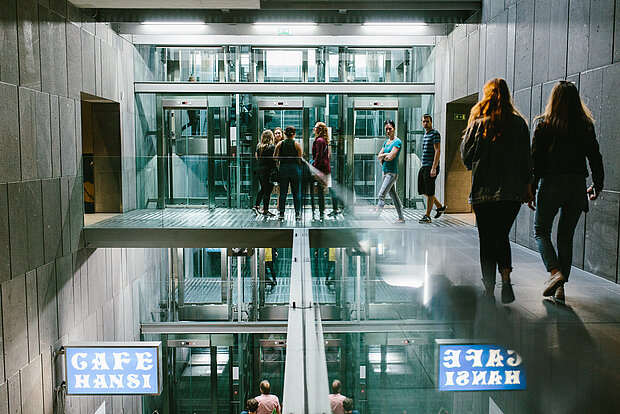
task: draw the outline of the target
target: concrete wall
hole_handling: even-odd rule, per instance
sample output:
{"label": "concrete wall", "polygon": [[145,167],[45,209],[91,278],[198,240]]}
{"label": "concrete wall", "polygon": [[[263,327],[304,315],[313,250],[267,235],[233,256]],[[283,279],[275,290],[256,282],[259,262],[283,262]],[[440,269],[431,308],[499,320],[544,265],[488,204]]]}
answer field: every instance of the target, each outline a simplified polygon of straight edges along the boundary
{"label": "concrete wall", "polygon": [[[458,26],[438,44],[436,66],[436,119],[440,132],[445,133],[446,103],[480,91],[485,81],[496,76],[505,78],[514,95],[515,104],[528,119],[532,129],[532,119],[540,113],[556,80],[566,79],[576,82],[584,99],[596,119],[596,130],[605,166],[605,189],[597,201],[590,203],[590,212],[582,217],[575,233],[574,265],[612,281],[618,283],[620,272],[618,264],[619,246],[620,196],[620,146],[618,142],[620,131],[616,115],[620,100],[618,93],[620,86],[620,33],[620,11],[613,0],[484,0],[482,13],[472,18],[472,23]],[[536,250],[533,234],[533,214],[528,208],[522,208],[512,232],[513,241]]]}
{"label": "concrete wall", "polygon": [[[123,164],[123,205],[127,211],[135,207],[135,193],[133,69],[133,46],[104,26],[85,19],[77,8],[63,0],[0,0],[0,147],[0,319],[0,413],[51,413],[53,408],[53,352],[68,341],[139,340],[138,321],[152,320],[153,310],[157,309],[158,283],[166,259],[161,250],[80,249],[80,235],[83,224],[83,206],[81,166],[81,120],[80,93],[84,92],[120,102]],[[94,412],[103,399],[92,397],[67,398],[67,412],[82,413]],[[140,398],[120,397],[108,400],[108,408],[115,412],[139,412]]]}

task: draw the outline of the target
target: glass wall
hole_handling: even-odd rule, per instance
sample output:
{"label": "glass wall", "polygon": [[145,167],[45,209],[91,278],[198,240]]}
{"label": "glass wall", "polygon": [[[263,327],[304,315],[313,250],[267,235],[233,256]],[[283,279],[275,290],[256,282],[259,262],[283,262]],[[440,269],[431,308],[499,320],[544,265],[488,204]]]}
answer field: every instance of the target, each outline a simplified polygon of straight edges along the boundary
{"label": "glass wall", "polygon": [[327,46],[299,48],[259,48],[247,46],[226,46],[205,48],[189,47],[161,47],[150,45],[136,45],[139,57],[148,68],[149,76],[142,70],[136,70],[135,81],[182,82],[194,81],[201,82],[381,82],[406,83],[434,83],[434,46],[413,46],[409,48],[355,48]]}

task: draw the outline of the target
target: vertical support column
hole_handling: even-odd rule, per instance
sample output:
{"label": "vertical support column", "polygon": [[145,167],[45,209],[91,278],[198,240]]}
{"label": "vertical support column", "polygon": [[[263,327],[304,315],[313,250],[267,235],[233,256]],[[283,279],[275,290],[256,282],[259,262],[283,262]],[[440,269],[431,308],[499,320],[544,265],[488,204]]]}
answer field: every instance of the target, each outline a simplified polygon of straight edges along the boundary
{"label": "vertical support column", "polygon": [[367,286],[368,288],[367,304],[375,301],[376,297],[376,287],[377,283],[376,272],[376,265],[377,247],[371,247],[370,254],[368,258]]}
{"label": "vertical support column", "polygon": [[255,249],[255,254],[251,256],[251,274],[252,280],[251,285],[252,293],[249,319],[253,321],[257,320],[258,300],[258,269],[259,253],[261,249]]}
{"label": "vertical support column", "polygon": [[239,256],[236,258],[237,262],[237,313],[238,319],[237,317],[238,322],[242,322],[243,295],[243,278],[242,265],[246,258]]}
{"label": "vertical support column", "polygon": [[302,123],[303,131],[303,154],[307,156],[309,156],[310,151],[309,144],[309,136],[310,132],[309,125],[309,108],[305,107],[303,109],[303,119]]}
{"label": "vertical support column", "polygon": [[362,282],[361,277],[361,256],[356,256],[356,316],[358,323],[361,319],[361,286]]}
{"label": "vertical support column", "polygon": [[[405,119],[405,109],[399,106],[397,113],[397,136],[402,140],[402,145],[399,156],[398,165],[399,177],[397,183],[397,193],[402,202],[405,207],[408,207],[405,190],[407,178],[406,171],[407,164],[406,163],[408,150],[407,145],[407,123]],[[413,179],[411,176],[409,179]]]}
{"label": "vertical support column", "polygon": [[348,277],[348,265],[349,259],[346,252],[346,248],[342,248],[340,256],[341,256],[341,298],[343,306],[343,320],[351,320],[351,310],[348,303],[347,299],[348,285],[347,281]]}
{"label": "vertical support column", "polygon": [[[240,128],[240,120],[239,118],[241,114],[240,109],[240,95],[236,93],[235,98],[235,120],[236,118],[235,132],[236,160],[236,205],[235,203],[236,208],[240,209],[242,208],[241,203],[241,151]],[[236,79],[238,79],[238,66],[237,67],[237,75]]]}
{"label": "vertical support column", "polygon": [[218,410],[218,402],[217,365],[217,346],[210,346],[210,354],[211,372],[210,376],[211,384],[211,411],[209,411],[213,414],[217,414]]}
{"label": "vertical support column", "polygon": [[258,266],[258,279],[259,281],[258,288],[259,301],[258,306],[260,310],[265,304],[265,268],[264,264],[265,260],[265,251],[264,247],[259,249]]}
{"label": "vertical support column", "polygon": [[207,108],[208,116],[207,123],[208,137],[207,172],[208,190],[209,208],[215,208],[215,161],[214,159],[215,149],[214,118],[214,108]]}
{"label": "vertical support column", "polygon": [[164,208],[165,204],[165,199],[166,177],[165,171],[166,157],[165,135],[164,124],[164,113],[161,103],[161,95],[157,94],[156,98],[157,106],[156,110],[157,132],[157,179],[158,189],[157,208],[160,209]]}

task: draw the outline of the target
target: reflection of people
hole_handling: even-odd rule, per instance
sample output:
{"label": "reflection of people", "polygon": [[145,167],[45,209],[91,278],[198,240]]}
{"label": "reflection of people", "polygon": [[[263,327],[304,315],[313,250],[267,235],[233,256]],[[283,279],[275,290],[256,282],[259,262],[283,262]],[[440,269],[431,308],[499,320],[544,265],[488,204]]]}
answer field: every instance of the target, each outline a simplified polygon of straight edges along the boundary
{"label": "reflection of people", "polygon": [[353,409],[354,405],[353,404],[353,399],[348,397],[343,400],[343,405],[344,413],[347,414],[359,414],[359,411]]}
{"label": "reflection of people", "polygon": [[[331,188],[331,175],[329,137],[327,126],[322,122],[317,122],[313,130],[315,135],[315,139],[312,148],[313,166],[316,170],[316,177],[318,197],[319,211],[320,218],[324,219],[325,201],[325,188]],[[314,202],[312,208],[314,209]]]}
{"label": "reflection of people", "polygon": [[333,414],[344,414],[343,402],[347,397],[341,394],[341,389],[342,385],[340,381],[336,379],[332,383],[332,393],[328,395],[332,411]]}
{"label": "reflection of people", "polygon": [[274,154],[275,148],[273,144],[273,134],[271,130],[265,130],[261,136],[261,141],[257,146],[255,156],[258,161],[258,165],[257,174],[260,185],[260,189],[256,198],[253,210],[256,214],[260,214],[259,206],[260,202],[263,201],[263,209],[262,214],[266,216],[274,216],[274,214],[269,212],[269,204],[273,185],[270,181],[270,175],[275,166]]}
{"label": "reflection of people", "polygon": [[531,193],[531,158],[528,125],[513,104],[506,81],[499,78],[494,78],[485,84],[483,90],[483,98],[472,108],[461,146],[461,157],[468,170],[472,170],[472,179],[470,200],[475,214],[479,236],[481,270],[487,296],[493,297],[497,268],[502,276],[502,302],[507,304],[515,300],[510,277],[512,268],[509,232],[523,202],[527,202],[534,198]]}
{"label": "reflection of people", "polygon": [[247,411],[242,411],[241,414],[256,414],[258,407],[258,401],[254,398],[252,398],[247,400],[246,405]]}
{"label": "reflection of people", "polygon": [[[187,112],[189,122],[181,127],[181,133],[189,127],[191,128],[190,135],[200,135],[200,110],[196,109],[188,109]],[[192,75],[188,80],[190,82],[196,82],[196,77]]]}
{"label": "reflection of people", "polygon": [[432,118],[430,114],[423,114],[422,122],[425,132],[423,139],[423,146],[422,165],[418,174],[418,194],[426,196],[427,202],[426,211],[424,215],[419,221],[421,223],[431,223],[430,215],[434,204],[437,208],[435,218],[439,218],[446,209],[446,206],[441,204],[435,196],[435,185],[436,179],[439,173],[440,145],[441,140],[439,132],[432,128]]}
{"label": "reflection of people", "polygon": [[301,221],[301,199],[300,195],[301,179],[301,168],[302,148],[300,144],[295,141],[296,130],[293,126],[289,126],[284,130],[286,138],[276,146],[275,156],[279,163],[279,180],[280,184],[279,205],[279,218],[284,220],[284,213],[286,205],[286,197],[290,185],[293,197],[296,219]]}
{"label": "reflection of people", "polygon": [[383,146],[378,155],[378,160],[382,163],[383,179],[382,185],[378,195],[379,201],[375,213],[380,214],[384,207],[387,194],[389,193],[393,201],[398,214],[398,223],[404,223],[403,207],[397,193],[396,186],[398,175],[398,159],[402,146],[402,142],[399,138],[395,136],[395,123],[392,119],[384,122],[385,133],[388,139],[384,142]]}
{"label": "reflection of people", "polygon": [[[574,231],[582,212],[588,210],[588,193],[590,200],[595,200],[603,189],[604,173],[602,159],[594,129],[592,115],[581,99],[575,85],[570,82],[563,81],[555,85],[552,91],[544,113],[539,118],[532,143],[532,152],[535,183],[532,188],[536,189],[538,180],[540,180],[540,188],[537,195],[537,206],[534,229],[539,252],[550,277],[543,295],[552,296],[561,301],[565,299],[564,285],[568,280],[572,264],[573,242]],[[554,217],[560,213],[557,231],[557,254],[551,241],[551,233]],[[586,190],[586,178],[588,174],[586,157],[592,173],[593,185]]]}
{"label": "reflection of people", "polygon": [[280,414],[281,409],[278,397],[272,394],[271,393],[271,388],[270,384],[267,380],[263,380],[259,385],[261,393],[260,396],[255,397],[255,399],[258,403],[257,414],[271,414],[275,411],[276,414]]}
{"label": "reflection of people", "polygon": [[[277,257],[277,253],[275,249],[269,248],[265,248],[265,273],[266,283],[270,284],[273,287],[277,285],[277,281],[275,272],[274,267],[274,258]],[[271,280],[268,279],[267,270],[269,270]]]}
{"label": "reflection of people", "polygon": [[[326,285],[334,284],[335,282],[335,267],[336,259],[335,248],[329,248],[328,251],[328,265],[325,277],[326,281],[325,280]],[[332,275],[331,279],[330,280],[330,275]]]}
{"label": "reflection of people", "polygon": [[[274,144],[277,148],[277,146],[283,139],[283,132],[282,128],[278,127],[273,128],[274,138]],[[273,193],[275,194],[276,198],[277,209],[279,210],[279,190],[280,186],[277,182],[276,183],[272,183],[274,184]]]}

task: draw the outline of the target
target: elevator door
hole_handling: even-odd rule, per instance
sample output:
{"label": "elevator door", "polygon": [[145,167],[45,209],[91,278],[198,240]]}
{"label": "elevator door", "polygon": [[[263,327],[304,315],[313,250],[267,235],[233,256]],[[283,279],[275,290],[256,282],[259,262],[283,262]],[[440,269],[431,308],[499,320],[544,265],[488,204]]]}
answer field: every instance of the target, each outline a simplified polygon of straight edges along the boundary
{"label": "elevator door", "polygon": [[229,207],[231,203],[229,160],[230,148],[230,141],[228,137],[229,107],[224,105],[216,106],[207,106],[207,99],[163,99],[162,103],[163,107],[164,160],[164,176],[165,205],[201,205],[211,207]]}
{"label": "elevator door", "polygon": [[365,205],[374,204],[382,182],[382,167],[377,159],[377,155],[380,151],[386,139],[384,128],[384,121],[391,120],[397,123],[398,105],[398,100],[378,100],[356,99],[354,103],[353,125],[354,129],[353,156],[353,187],[355,203]]}

